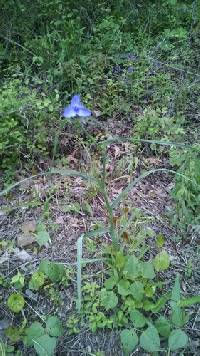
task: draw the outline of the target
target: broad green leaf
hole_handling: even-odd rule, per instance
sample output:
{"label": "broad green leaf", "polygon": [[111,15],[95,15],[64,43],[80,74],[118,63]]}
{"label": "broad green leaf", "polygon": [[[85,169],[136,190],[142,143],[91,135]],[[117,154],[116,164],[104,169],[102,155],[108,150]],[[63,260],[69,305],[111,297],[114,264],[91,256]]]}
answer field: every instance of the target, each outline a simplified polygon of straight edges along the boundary
{"label": "broad green leaf", "polygon": [[50,237],[49,233],[45,230],[42,230],[38,232],[36,236],[36,239],[40,247],[45,245],[50,239]]}
{"label": "broad green leaf", "polygon": [[37,322],[33,322],[30,327],[26,328],[25,331],[24,343],[28,346],[32,346],[34,345],[34,341],[32,340],[38,339],[36,338],[40,337],[45,334],[45,330],[42,326],[41,323]]}
{"label": "broad green leaf", "polygon": [[53,355],[55,350],[57,341],[56,338],[52,337],[51,337],[48,335],[44,335],[34,340],[34,348],[38,355],[41,356],[49,356]]}
{"label": "broad green leaf", "polygon": [[10,310],[15,313],[19,313],[23,308],[25,303],[24,297],[20,294],[16,293],[14,293],[10,295],[7,301],[7,304]]}
{"label": "broad green leaf", "polygon": [[125,354],[129,354],[129,353],[133,352],[136,347],[138,343],[138,337],[134,330],[135,329],[126,329],[122,331],[120,335],[120,339],[124,350]]}
{"label": "broad green leaf", "polygon": [[131,256],[129,256],[128,260],[125,265],[124,268],[123,273],[126,278],[133,280],[137,278],[141,273],[141,265],[139,260],[133,255]]}
{"label": "broad green leaf", "polygon": [[102,289],[101,292],[101,299],[102,305],[106,308],[104,309],[108,310],[112,309],[116,307],[118,303],[118,298],[114,292],[112,291],[108,291],[104,289]]}
{"label": "broad green leaf", "polygon": [[180,280],[179,276],[176,276],[175,282],[173,287],[172,289],[171,300],[177,303],[180,301],[181,297],[180,281]]}
{"label": "broad green leaf", "polygon": [[141,301],[143,298],[144,292],[144,288],[143,284],[139,281],[137,281],[133,283],[130,286],[130,292],[136,301]]}
{"label": "broad green leaf", "polygon": [[188,338],[187,334],[180,329],[176,329],[171,332],[168,340],[168,344],[169,348],[171,351],[175,351],[186,346],[188,342]]}
{"label": "broad green leaf", "polygon": [[36,291],[39,290],[40,287],[44,285],[45,280],[45,276],[43,272],[34,272],[31,277],[31,278],[29,282],[29,288]]}
{"label": "broad green leaf", "polygon": [[116,285],[118,281],[118,277],[119,276],[113,275],[104,282],[104,285],[107,290],[112,290],[115,285]]}
{"label": "broad green leaf", "polygon": [[148,279],[153,279],[155,278],[155,274],[153,265],[154,264],[150,261],[146,262],[143,262],[141,266],[142,266],[142,274],[143,278]]}
{"label": "broad green leaf", "polygon": [[20,289],[24,287],[24,275],[22,274],[18,271],[18,273],[14,276],[12,278],[11,283],[14,284],[15,288]]}
{"label": "broad green leaf", "polygon": [[141,312],[135,309],[130,312],[130,319],[132,322],[134,326],[134,327],[138,328],[142,328],[146,323],[146,319]]}
{"label": "broad green leaf", "polygon": [[155,322],[155,325],[160,335],[167,338],[167,336],[168,338],[171,330],[170,322],[164,317],[163,316],[159,317]]}
{"label": "broad green leaf", "polygon": [[40,263],[39,268],[39,270],[45,274],[52,282],[60,282],[65,273],[65,269],[63,265],[64,264],[60,264],[48,261],[49,260],[44,260]]}
{"label": "broad green leaf", "polygon": [[154,259],[154,266],[157,272],[166,270],[169,267],[170,263],[170,259],[168,254],[167,251],[164,250],[162,251],[158,254],[156,256]]}
{"label": "broad green leaf", "polygon": [[160,347],[160,338],[157,329],[152,325],[151,325],[144,331],[143,332],[140,337],[140,346],[146,351],[150,352],[154,352],[159,351]]}
{"label": "broad green leaf", "polygon": [[118,288],[118,293],[123,296],[125,296],[131,293],[129,292],[130,282],[126,280],[122,280],[124,279],[120,280],[117,286]]}
{"label": "broad green leaf", "polygon": [[59,337],[63,335],[63,328],[61,322],[58,317],[54,316],[52,316],[47,319],[46,328],[47,332],[50,336]]}

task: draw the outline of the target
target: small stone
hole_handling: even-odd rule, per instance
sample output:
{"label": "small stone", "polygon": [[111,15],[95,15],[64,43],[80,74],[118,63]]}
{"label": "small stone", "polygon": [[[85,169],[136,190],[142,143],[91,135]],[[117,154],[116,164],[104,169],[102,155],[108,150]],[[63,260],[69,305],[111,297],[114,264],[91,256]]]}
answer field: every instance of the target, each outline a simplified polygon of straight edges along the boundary
{"label": "small stone", "polygon": [[23,234],[25,235],[19,235],[17,238],[17,245],[20,247],[24,247],[32,244],[32,243],[36,242],[36,236],[28,234],[29,235]]}
{"label": "small stone", "polygon": [[10,253],[9,253],[6,251],[0,258],[0,264],[4,264],[3,263],[8,261],[10,257]]}
{"label": "small stone", "polygon": [[7,319],[4,319],[0,320],[0,330],[7,329],[8,328],[10,324],[8,320]]}
{"label": "small stone", "polygon": [[20,251],[17,247],[14,251],[14,257],[18,259],[23,262],[27,262],[32,260],[32,256],[25,251],[26,250],[22,250]]}
{"label": "small stone", "polygon": [[31,300],[37,301],[38,299],[38,294],[33,293],[31,290],[27,289],[25,292],[25,295]]}
{"label": "small stone", "polygon": [[36,221],[32,220],[34,221],[29,221],[23,224],[22,223],[21,229],[24,234],[27,234],[31,232],[34,233],[36,230]]}

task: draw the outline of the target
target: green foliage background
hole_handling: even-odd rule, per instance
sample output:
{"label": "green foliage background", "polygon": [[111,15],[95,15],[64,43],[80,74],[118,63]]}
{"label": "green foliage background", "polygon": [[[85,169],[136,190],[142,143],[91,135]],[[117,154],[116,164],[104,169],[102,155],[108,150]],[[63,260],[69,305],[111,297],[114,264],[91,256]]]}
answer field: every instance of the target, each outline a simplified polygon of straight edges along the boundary
{"label": "green foliage background", "polygon": [[[165,0],[161,1],[132,1],[128,0],[112,1],[88,1],[40,0],[32,1],[12,0],[4,1],[0,0],[1,15],[0,32],[0,63],[1,67],[0,112],[0,168],[6,176],[6,181],[11,181],[19,168],[29,168],[35,163],[52,156],[55,139],[58,134],[61,110],[68,101],[73,93],[80,92],[89,108],[101,111],[103,119],[131,120],[135,125],[133,137],[195,142],[199,142],[199,101],[198,94],[200,87],[199,80],[200,20],[200,4],[198,0],[192,1]],[[135,112],[138,105],[144,113],[138,117]],[[180,188],[177,202],[180,203]],[[196,214],[196,207],[191,214]]]}

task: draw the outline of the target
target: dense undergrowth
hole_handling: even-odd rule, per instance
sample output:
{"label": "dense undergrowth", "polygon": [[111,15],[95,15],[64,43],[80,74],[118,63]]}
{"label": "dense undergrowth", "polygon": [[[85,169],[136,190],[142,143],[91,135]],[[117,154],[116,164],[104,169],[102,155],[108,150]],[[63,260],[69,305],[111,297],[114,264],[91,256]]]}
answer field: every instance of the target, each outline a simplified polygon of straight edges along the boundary
{"label": "dense undergrowth", "polygon": [[[67,212],[74,214],[83,211],[94,217],[90,203],[99,193],[105,204],[104,221],[108,219],[108,225],[97,225],[90,236],[109,236],[112,240],[112,247],[101,245],[101,255],[96,257],[104,261],[106,271],[99,280],[85,283],[81,289],[82,239],[78,245],[78,267],[77,278],[79,315],[69,317],[66,327],[69,334],[78,334],[85,321],[93,333],[100,329],[118,330],[125,354],[129,354],[137,347],[148,352],[168,355],[188,346],[188,334],[183,330],[188,318],[185,308],[200,301],[196,295],[188,299],[181,298],[180,281],[178,277],[169,285],[164,275],[170,266],[170,257],[163,236],[146,229],[146,218],[142,218],[139,211],[132,206],[127,209],[126,202],[132,182],[122,195],[120,205],[109,197],[109,175],[107,171],[105,147],[99,142],[112,139],[119,144],[126,141],[130,143],[134,160],[132,172],[136,180],[161,171],[155,172],[148,167],[137,170],[138,162],[152,156],[168,163],[162,172],[173,175],[173,188],[170,193],[174,204],[166,216],[183,242],[189,230],[199,234],[200,228],[200,118],[199,114],[200,66],[199,60],[200,42],[200,6],[198,1],[81,1],[77,2],[58,0],[16,1],[0,2],[2,13],[0,40],[1,85],[0,92],[0,166],[2,191],[21,179],[46,172],[65,176],[82,177],[87,183],[87,195],[85,204],[69,203]],[[52,355],[55,349],[58,337],[63,335],[63,327],[56,315],[27,320],[25,313],[25,289],[39,292],[56,304],[55,311],[59,310],[59,299],[55,291],[74,285],[74,271],[49,261],[42,261],[35,272],[24,273],[19,267],[16,274],[0,275],[0,283],[5,291],[2,296],[5,307],[18,316],[12,326],[6,329],[6,337],[0,346],[3,356],[12,353],[20,355],[22,348],[33,347],[38,355]],[[62,119],[63,109],[75,93],[81,93],[84,102],[94,114],[88,122]],[[31,231],[36,238],[35,242],[41,250],[50,239],[47,230],[49,215],[44,213],[37,225]],[[55,186],[46,196],[46,201],[31,202],[33,207],[44,205],[45,213],[51,203],[56,190]],[[111,119],[113,129],[119,122],[129,129],[117,137],[116,130],[106,128]],[[87,249],[95,254],[99,244],[89,239]],[[2,253],[13,248],[8,241],[2,240],[0,246]],[[75,151],[79,151],[75,166],[71,167],[70,160]],[[127,157],[126,172],[131,176],[130,170]],[[84,149],[88,158],[83,160],[81,154]],[[135,236],[135,242],[130,244],[130,236]],[[98,352],[89,355],[102,355]]]}

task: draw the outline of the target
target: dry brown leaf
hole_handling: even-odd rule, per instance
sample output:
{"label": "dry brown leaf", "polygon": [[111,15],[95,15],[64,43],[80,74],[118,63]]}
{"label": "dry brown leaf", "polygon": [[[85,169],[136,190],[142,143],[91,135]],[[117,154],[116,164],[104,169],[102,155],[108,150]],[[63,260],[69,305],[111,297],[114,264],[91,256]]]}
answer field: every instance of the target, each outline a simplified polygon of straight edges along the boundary
{"label": "dry brown leaf", "polygon": [[35,220],[31,220],[33,221],[29,221],[23,224],[22,223],[21,229],[24,234],[34,233],[36,230],[36,225],[37,225]]}

